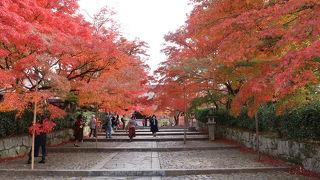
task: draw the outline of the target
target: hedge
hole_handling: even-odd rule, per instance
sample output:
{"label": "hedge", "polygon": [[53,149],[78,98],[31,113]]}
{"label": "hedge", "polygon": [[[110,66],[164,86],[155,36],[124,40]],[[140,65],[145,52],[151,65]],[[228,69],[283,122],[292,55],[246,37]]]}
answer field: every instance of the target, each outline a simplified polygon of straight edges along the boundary
{"label": "hedge", "polygon": [[[0,112],[0,137],[3,137],[28,133],[28,127],[32,126],[33,118],[33,111],[29,110],[26,110],[20,117],[16,118],[16,117],[17,112],[14,111],[10,112]],[[68,115],[66,118],[62,119],[53,119],[53,120],[56,124],[56,125],[53,130],[59,130],[67,128],[71,128],[73,125],[74,121],[70,121],[71,119]]]}
{"label": "hedge", "polygon": [[[274,104],[270,103],[260,107],[258,114],[259,124],[259,131],[267,133],[275,134],[277,137],[282,138],[293,139],[301,141],[320,141],[320,104],[318,101],[317,103],[309,104],[293,109],[288,110],[287,112],[282,115],[277,116],[275,112],[275,108]],[[255,130],[255,122],[254,118],[249,118],[247,115],[247,109],[243,107],[242,111],[238,117],[232,117],[228,111],[222,111],[214,112],[215,120],[218,124],[234,127],[242,128],[243,129],[253,131]],[[203,117],[206,117],[208,110],[203,109],[194,111],[199,114],[196,119],[203,122]]]}
{"label": "hedge", "polygon": [[208,121],[208,117],[210,110],[210,109],[214,110],[211,108],[198,108],[196,109],[194,114],[196,119],[204,123],[207,123]]}

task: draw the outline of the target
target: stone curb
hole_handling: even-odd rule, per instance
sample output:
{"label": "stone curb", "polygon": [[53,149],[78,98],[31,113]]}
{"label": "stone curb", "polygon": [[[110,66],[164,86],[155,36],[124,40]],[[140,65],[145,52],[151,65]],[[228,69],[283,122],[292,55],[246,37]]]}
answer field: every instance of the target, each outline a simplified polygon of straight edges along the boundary
{"label": "stone curb", "polygon": [[[180,135],[184,135],[184,133],[182,132],[180,133],[158,133],[157,136],[169,136]],[[189,135],[205,135],[204,133],[194,132],[189,132],[185,134]],[[128,134],[126,133],[116,133],[112,134],[112,136],[128,136]],[[152,136],[152,135],[151,131],[150,134],[144,134],[136,133],[136,136]],[[101,136],[105,136],[105,133],[99,133],[96,135]]]}
{"label": "stone curb", "polygon": [[[163,129],[171,129],[169,130],[174,129],[172,130],[180,129],[178,130],[183,129],[185,128],[182,126],[163,126],[165,127],[161,127],[157,128],[161,131]],[[137,129],[150,129],[150,126],[136,126],[138,127],[134,127]],[[187,129],[188,131],[188,128]]]}
{"label": "stone curb", "polygon": [[287,171],[293,168],[288,167],[249,167],[247,168],[216,168],[194,169],[164,169],[142,170],[125,170],[117,169],[107,170],[109,169],[103,170],[46,170],[38,169],[40,170],[18,169],[0,169],[0,174],[11,174],[25,176],[31,175],[34,176],[53,176],[74,177],[78,177],[101,176],[179,176],[188,175],[211,174],[218,174],[241,173],[255,173],[259,172],[282,171]]}
{"label": "stone curb", "polygon": [[85,152],[170,152],[175,151],[173,152],[180,151],[188,151],[195,150],[199,151],[204,150],[220,150],[233,149],[237,149],[241,147],[237,146],[221,146],[219,147],[177,147],[157,148],[141,148],[121,147],[109,148],[81,147],[70,147],[52,148],[48,148],[48,152],[57,153],[66,153]]}
{"label": "stone curb", "polygon": [[[134,138],[133,141],[151,141],[183,141],[184,139],[182,138],[138,138]],[[98,142],[127,142],[129,141],[129,137],[128,139],[120,139],[114,138],[108,139],[104,138],[102,139],[98,139]],[[209,138],[207,137],[202,137],[198,138],[188,138],[185,140],[189,141],[200,140],[200,141],[205,140],[209,140]],[[96,139],[92,138],[86,138],[82,141],[87,142],[96,142]]]}
{"label": "stone curb", "polygon": [[[184,130],[182,129],[164,129],[162,130],[157,131],[159,132],[184,132]],[[139,129],[135,131],[138,132],[150,132],[151,133],[150,129],[142,130],[144,129]],[[126,130],[114,130],[114,132],[120,132],[121,133],[122,132],[126,132]],[[191,131],[187,130],[187,132],[193,132],[195,131]]]}

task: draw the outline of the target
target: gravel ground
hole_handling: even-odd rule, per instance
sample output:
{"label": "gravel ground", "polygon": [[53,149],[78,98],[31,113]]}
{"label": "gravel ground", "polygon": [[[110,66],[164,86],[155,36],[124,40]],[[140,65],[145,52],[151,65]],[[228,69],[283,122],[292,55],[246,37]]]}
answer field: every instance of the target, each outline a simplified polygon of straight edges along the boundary
{"label": "gravel ground", "polygon": [[[35,169],[89,169],[91,168],[99,162],[106,158],[111,154],[109,153],[71,153],[48,153],[45,164],[41,164],[37,163],[42,159],[40,157],[36,157],[35,162]],[[30,164],[26,164],[28,158],[24,158],[22,159],[18,159],[1,163],[0,164],[0,169],[30,169]]]}
{"label": "gravel ground", "polygon": [[[0,179],[3,180],[161,180],[161,177],[63,177],[57,176],[50,177],[26,176],[20,176],[4,175],[0,175]],[[11,178],[8,178],[9,177]]]}
{"label": "gravel ground", "polygon": [[282,172],[257,173],[246,173],[226,174],[221,174],[201,175],[186,176],[168,177],[162,177],[162,180],[316,180],[316,178],[304,177],[306,176],[293,175],[280,171]]}
{"label": "gravel ground", "polygon": [[202,168],[230,168],[253,167],[261,167],[265,166],[261,163],[255,162],[256,156],[252,154],[247,154],[234,150],[216,150],[214,151],[196,151],[174,152],[159,152],[159,156],[161,168],[166,169],[172,169],[187,168],[185,169],[193,168],[197,169]]}
{"label": "gravel ground", "polygon": [[0,180],[317,180],[316,178],[306,177],[297,175],[293,175],[283,172],[271,172],[269,173],[248,173],[226,174],[221,174],[201,175],[183,176],[161,177],[60,177],[56,176],[50,177],[25,176],[13,176],[11,175],[9,179],[7,175],[0,175]]}

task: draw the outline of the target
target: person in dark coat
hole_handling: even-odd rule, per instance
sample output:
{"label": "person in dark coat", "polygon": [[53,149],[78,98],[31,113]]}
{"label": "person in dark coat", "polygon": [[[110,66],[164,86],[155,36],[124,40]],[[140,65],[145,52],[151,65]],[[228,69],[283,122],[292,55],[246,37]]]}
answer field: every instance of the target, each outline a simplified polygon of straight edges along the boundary
{"label": "person in dark coat", "polygon": [[125,115],[124,115],[121,117],[121,121],[123,126],[123,131],[125,129],[126,123]]}
{"label": "person in dark coat", "polygon": [[116,130],[117,130],[120,124],[120,118],[118,114],[116,116]]}
{"label": "person in dark coat", "polygon": [[[41,161],[38,162],[41,163],[45,163],[46,149],[46,139],[47,133],[41,132],[39,133],[41,134],[36,134],[35,139],[34,153],[34,157],[38,157],[39,155],[39,151],[41,146],[42,157]],[[31,164],[31,160],[32,148],[29,153],[28,165],[29,164]],[[43,124],[43,118],[41,118],[38,122],[39,124]]]}
{"label": "person in dark coat", "polygon": [[114,129],[116,125],[116,118],[112,115],[111,115],[112,129]]}
{"label": "person in dark coat", "polygon": [[77,143],[77,142],[81,142],[83,139],[83,132],[84,126],[83,117],[82,115],[78,115],[77,119],[74,125],[74,132],[75,142],[74,146],[76,147],[80,147],[79,146]]}
{"label": "person in dark coat", "polygon": [[106,117],[105,122],[106,137],[107,138],[112,138],[112,118],[110,114],[109,113]]}
{"label": "person in dark coat", "polygon": [[156,136],[156,132],[160,131],[158,129],[158,120],[157,120],[155,115],[153,115],[150,120],[150,128],[152,133],[155,138]]}

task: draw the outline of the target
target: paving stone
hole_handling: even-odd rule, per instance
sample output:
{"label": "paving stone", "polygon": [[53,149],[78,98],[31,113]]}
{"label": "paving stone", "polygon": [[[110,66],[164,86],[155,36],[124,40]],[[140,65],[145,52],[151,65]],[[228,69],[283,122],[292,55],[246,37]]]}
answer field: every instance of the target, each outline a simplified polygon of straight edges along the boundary
{"label": "paving stone", "polygon": [[258,162],[256,162],[257,156],[252,154],[247,154],[234,150],[217,150],[215,151],[197,151],[175,152],[159,152],[159,156],[161,168],[166,169],[171,169],[184,168],[188,169],[211,168],[230,168],[253,167],[263,167],[264,165]]}
{"label": "paving stone", "polygon": [[121,153],[117,153],[117,155],[112,158],[112,160],[107,162],[102,168],[103,169],[125,169],[129,170],[132,169],[137,170],[152,169],[152,152],[119,152]]}
{"label": "paving stone", "polygon": [[[256,161],[256,155],[242,153],[236,150],[217,150],[211,151],[191,150],[193,151],[175,152],[133,152],[93,153],[69,152],[71,153],[48,153],[46,164],[40,164],[36,163],[42,158],[36,158],[35,169],[45,169],[49,170],[58,169],[81,170],[141,170],[172,169],[181,169],[226,168],[259,167],[265,167],[265,165],[261,164]],[[148,176],[144,177],[122,177],[121,175],[116,177],[61,177],[55,176],[51,177],[47,176],[21,176],[9,174],[0,174],[0,179],[22,179],[32,180],[37,179],[52,180],[60,179],[75,180],[86,179],[91,180],[95,179],[136,180],[164,180],[204,179],[249,180],[272,179],[286,180],[293,179],[302,180],[310,178],[294,175],[283,172],[269,172],[267,173],[245,173],[223,174],[194,175],[186,176],[160,177],[152,177]],[[145,148],[196,147],[222,147],[220,146],[230,147],[230,145],[202,140],[189,141],[185,144],[181,141],[156,142],[150,140],[156,138],[149,136],[150,141],[116,142],[85,142],[80,144],[81,147],[100,147],[104,148],[113,147]],[[26,164],[28,158],[26,158],[0,163],[0,169],[30,169],[30,165]],[[160,136],[168,138],[182,138],[182,135],[173,135],[171,136]],[[72,143],[62,146],[65,147],[73,147]],[[188,136],[200,137],[204,135],[189,135]],[[122,139],[129,138],[124,136]],[[144,131],[149,129],[140,129]],[[135,137],[138,138],[146,138],[144,137]],[[24,139],[23,144],[26,143]]]}
{"label": "paving stone", "polygon": [[161,180],[161,177],[64,177],[56,176],[46,177],[40,176],[42,177],[36,176],[16,176],[8,174],[8,175],[0,175],[0,179],[7,180],[9,175],[10,178],[10,180]]}
{"label": "paving stone", "polygon": [[[110,155],[110,153],[98,153],[100,154],[93,153],[48,153],[45,164],[40,164],[37,162],[41,160],[41,157],[36,157],[35,160],[35,169],[68,169],[72,170],[79,169],[89,169]],[[1,163],[0,164],[0,168],[3,169],[30,169],[31,166],[28,164],[26,164],[28,158],[26,157],[27,158],[17,159]]]}
{"label": "paving stone", "polygon": [[314,178],[297,175],[294,175],[283,172],[273,172],[271,173],[245,173],[227,174],[223,174],[201,175],[183,176],[161,177],[64,177],[54,176],[50,177],[28,176],[17,176],[8,174],[4,175],[0,175],[0,179],[8,179],[9,176],[11,180],[317,180],[317,178]]}
{"label": "paving stone", "polygon": [[162,180],[316,180],[317,178],[306,177],[304,176],[294,175],[284,172],[280,171],[282,172],[254,173],[245,173],[225,174],[221,174],[203,175],[183,176],[166,177],[162,177]]}

